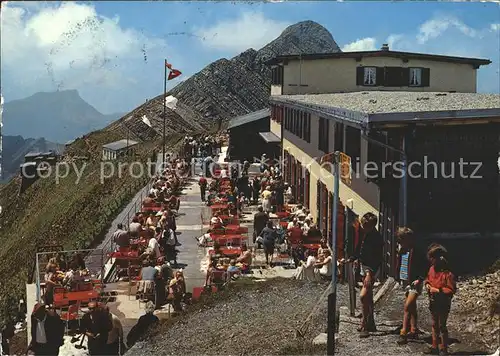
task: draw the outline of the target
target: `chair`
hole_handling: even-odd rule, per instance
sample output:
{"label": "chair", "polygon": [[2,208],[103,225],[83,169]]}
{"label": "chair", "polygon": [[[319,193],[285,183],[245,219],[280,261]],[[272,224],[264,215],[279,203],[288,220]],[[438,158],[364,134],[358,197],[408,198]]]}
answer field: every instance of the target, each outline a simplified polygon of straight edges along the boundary
{"label": "chair", "polygon": [[80,317],[79,313],[80,307],[80,301],[76,301],[78,302],[69,306],[67,311],[62,311],[60,314],[60,318],[66,322],[65,331],[66,335],[68,333],[69,323],[70,321],[74,321],[77,320],[78,322],[78,330],[80,327]]}

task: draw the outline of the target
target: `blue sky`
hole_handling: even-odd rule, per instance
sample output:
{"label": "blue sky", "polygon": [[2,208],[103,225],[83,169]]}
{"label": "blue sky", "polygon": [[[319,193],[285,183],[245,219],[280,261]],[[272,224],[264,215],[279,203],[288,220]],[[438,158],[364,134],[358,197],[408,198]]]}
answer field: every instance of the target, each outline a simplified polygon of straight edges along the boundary
{"label": "blue sky", "polygon": [[230,58],[250,47],[258,49],[279,35],[288,25],[305,20],[316,21],[328,29],[340,47],[346,50],[365,50],[376,49],[386,42],[395,50],[490,58],[494,63],[479,70],[478,87],[479,92],[500,93],[499,55],[500,49],[500,5],[493,3],[435,2],[284,2],[277,3],[250,2],[62,2],[22,2],[2,3],[2,93],[7,101],[28,96],[38,91],[53,91],[58,89],[78,89],[82,97],[103,113],[129,111],[144,101],[161,93],[163,89],[163,59],[167,58],[184,75],[168,84],[173,85],[195,73],[211,62],[223,57]]}

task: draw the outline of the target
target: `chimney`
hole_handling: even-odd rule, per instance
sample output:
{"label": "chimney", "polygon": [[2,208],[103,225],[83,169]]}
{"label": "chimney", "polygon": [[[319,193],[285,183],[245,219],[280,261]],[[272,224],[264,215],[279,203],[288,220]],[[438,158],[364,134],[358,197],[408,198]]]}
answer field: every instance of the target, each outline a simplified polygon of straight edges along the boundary
{"label": "chimney", "polygon": [[381,48],[381,51],[389,51],[389,45],[387,44],[383,44]]}

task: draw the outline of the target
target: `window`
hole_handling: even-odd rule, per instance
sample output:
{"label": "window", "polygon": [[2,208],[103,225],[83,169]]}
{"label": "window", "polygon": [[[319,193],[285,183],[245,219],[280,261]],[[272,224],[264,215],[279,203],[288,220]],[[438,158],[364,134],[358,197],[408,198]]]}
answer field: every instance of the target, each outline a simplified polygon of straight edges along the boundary
{"label": "window", "polygon": [[303,139],[303,128],[304,116],[304,112],[300,111],[299,112],[299,123],[298,132],[298,136]]}
{"label": "window", "polygon": [[364,67],[364,76],[363,85],[368,86],[372,86],[376,85],[376,67]]}
{"label": "window", "polygon": [[422,69],[420,68],[409,68],[409,86],[422,86]]}
{"label": "window", "polygon": [[328,141],[329,131],[329,123],[327,119],[320,117],[319,120],[318,141],[318,149],[323,152],[328,154],[329,150],[329,145]]}
{"label": "window", "polygon": [[341,123],[336,122],[335,124],[334,131],[334,150],[337,151],[344,151],[344,125]]}
{"label": "window", "polygon": [[354,172],[357,172],[356,167],[357,169],[357,159],[361,154],[361,131],[358,129],[350,126],[346,126],[346,154],[351,157],[351,165]]}
{"label": "window", "polygon": [[278,66],[271,68],[272,80],[271,84],[274,85],[282,85],[283,83],[283,67],[279,66]]}

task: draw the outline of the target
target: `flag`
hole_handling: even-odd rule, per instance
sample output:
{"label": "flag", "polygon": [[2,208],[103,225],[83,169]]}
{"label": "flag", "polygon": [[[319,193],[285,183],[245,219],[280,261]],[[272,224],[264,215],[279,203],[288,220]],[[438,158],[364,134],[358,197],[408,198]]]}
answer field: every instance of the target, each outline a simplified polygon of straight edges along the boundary
{"label": "flag", "polygon": [[166,97],[165,100],[165,106],[172,110],[175,110],[177,105],[178,99],[173,96],[169,95],[171,96]]}
{"label": "flag", "polygon": [[172,69],[172,65],[170,64],[165,60],[165,65],[168,69]]}
{"label": "flag", "polygon": [[148,118],[147,118],[145,114],[142,118],[142,120],[147,126],[152,127],[152,125]]}
{"label": "flag", "polygon": [[171,70],[168,76],[168,80],[170,80],[174,79],[182,74],[179,70],[175,69],[171,69]]}

